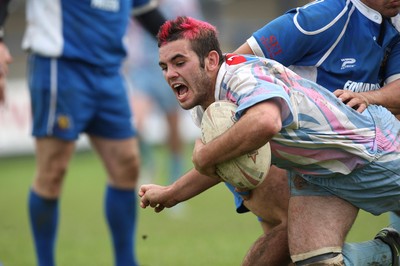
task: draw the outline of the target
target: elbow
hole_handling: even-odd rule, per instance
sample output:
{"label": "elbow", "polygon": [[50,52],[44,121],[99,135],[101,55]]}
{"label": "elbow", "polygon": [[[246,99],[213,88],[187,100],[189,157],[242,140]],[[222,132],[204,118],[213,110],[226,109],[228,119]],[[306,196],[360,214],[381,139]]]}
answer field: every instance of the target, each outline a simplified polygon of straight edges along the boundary
{"label": "elbow", "polygon": [[270,132],[271,136],[278,134],[281,131],[282,127],[282,121],[280,119],[276,119],[271,123],[272,125],[270,127]]}
{"label": "elbow", "polygon": [[273,119],[266,119],[262,122],[264,123],[262,127],[263,129],[263,135],[267,138],[269,139],[280,132],[282,128],[282,122],[280,118],[281,117],[276,117]]}

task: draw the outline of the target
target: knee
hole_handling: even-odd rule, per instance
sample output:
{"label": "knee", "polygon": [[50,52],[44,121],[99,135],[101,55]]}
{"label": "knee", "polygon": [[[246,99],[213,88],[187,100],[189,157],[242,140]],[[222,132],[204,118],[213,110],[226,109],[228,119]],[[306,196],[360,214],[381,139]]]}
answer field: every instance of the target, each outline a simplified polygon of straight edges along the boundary
{"label": "knee", "polygon": [[122,158],[122,162],[123,161],[121,166],[124,168],[125,166],[125,171],[123,172],[127,173],[128,178],[134,181],[136,181],[138,177],[139,173],[139,170],[141,162],[140,157],[138,153],[133,152],[124,157],[126,158]]}
{"label": "knee", "polygon": [[65,175],[67,171],[67,164],[54,163],[45,166],[39,167],[37,171],[36,175],[34,179],[33,186],[34,191],[38,193],[38,194],[47,198],[57,198],[60,194],[63,181]]}
{"label": "knee", "polygon": [[340,247],[329,247],[323,248],[318,250],[312,251],[302,254],[292,255],[291,257],[294,265],[299,266],[320,266],[324,265],[329,266],[344,266],[344,259]]}
{"label": "knee", "polygon": [[135,188],[138,180],[140,163],[140,157],[138,153],[133,152],[131,153],[127,153],[119,157],[116,162],[113,166],[109,168],[109,181],[113,186],[121,188],[128,188],[130,189]]}

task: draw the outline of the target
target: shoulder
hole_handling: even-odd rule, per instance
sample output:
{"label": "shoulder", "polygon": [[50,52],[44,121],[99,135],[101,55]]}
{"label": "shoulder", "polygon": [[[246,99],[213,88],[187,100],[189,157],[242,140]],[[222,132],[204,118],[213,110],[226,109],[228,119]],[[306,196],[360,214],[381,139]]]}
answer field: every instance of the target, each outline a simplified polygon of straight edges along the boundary
{"label": "shoulder", "polygon": [[300,31],[307,35],[314,35],[335,27],[340,27],[344,24],[347,19],[347,15],[346,15],[349,11],[350,1],[338,0],[318,0],[301,7],[300,7],[291,11],[293,18],[294,23],[298,29]]}
{"label": "shoulder", "polygon": [[230,66],[237,65],[239,65],[243,63],[247,62],[249,57],[244,55],[237,54],[231,53],[227,53],[229,54],[225,54],[225,63]]}
{"label": "shoulder", "polygon": [[254,55],[242,54],[237,54],[229,53],[225,55],[224,62],[220,70],[226,73],[223,78],[225,81],[229,80],[230,82],[237,81],[243,80],[243,77],[247,77],[245,78],[248,79],[254,75],[254,69],[260,66],[263,66],[262,60],[263,58],[258,57]]}

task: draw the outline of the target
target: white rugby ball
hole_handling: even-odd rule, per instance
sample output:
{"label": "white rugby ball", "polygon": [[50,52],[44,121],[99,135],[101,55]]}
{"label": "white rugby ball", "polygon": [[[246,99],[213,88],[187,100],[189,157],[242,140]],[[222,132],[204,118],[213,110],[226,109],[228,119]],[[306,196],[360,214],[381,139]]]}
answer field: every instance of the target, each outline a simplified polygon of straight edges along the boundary
{"label": "white rugby ball", "polygon": [[[263,147],[234,159],[218,164],[216,167],[217,174],[225,181],[238,188],[252,189],[258,186],[265,178],[270,168],[271,156],[270,146],[268,142]],[[209,106],[205,111],[201,123],[202,141],[206,144],[229,129],[236,122],[234,114],[237,108],[236,104],[226,101],[216,101]]]}

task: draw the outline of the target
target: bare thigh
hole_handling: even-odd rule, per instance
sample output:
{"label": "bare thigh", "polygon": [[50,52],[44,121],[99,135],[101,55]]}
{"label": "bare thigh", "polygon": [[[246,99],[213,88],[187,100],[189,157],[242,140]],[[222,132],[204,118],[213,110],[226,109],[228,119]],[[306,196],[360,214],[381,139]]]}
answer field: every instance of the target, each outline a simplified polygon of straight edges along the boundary
{"label": "bare thigh", "polygon": [[247,253],[242,263],[242,266],[269,265],[291,265],[288,243],[287,222],[289,198],[289,188],[287,176],[287,172],[272,165],[271,168],[264,182],[258,187],[252,191],[250,199],[244,201],[245,206],[256,215],[262,219],[261,224],[264,234],[255,241]]}
{"label": "bare thigh", "polygon": [[287,219],[289,196],[289,189],[287,176],[287,172],[272,165],[271,168],[266,178],[260,186],[251,191],[251,195],[250,199],[244,201],[244,205],[252,212],[263,220],[264,224],[263,228],[265,233],[281,223],[286,225]]}
{"label": "bare thigh", "polygon": [[36,171],[33,183],[33,190],[40,195],[47,198],[57,198],[60,194],[63,181],[71,157],[74,151],[75,145],[73,141],[66,141],[51,137],[45,137],[36,139]]}
{"label": "bare thigh", "polygon": [[136,187],[138,176],[140,161],[139,155],[138,142],[136,138],[132,138],[121,140],[112,140],[94,136],[90,136],[91,143],[98,153],[103,162],[108,175],[107,178],[110,185],[118,188],[127,189],[132,189]]}
{"label": "bare thigh", "polygon": [[324,247],[342,247],[344,243],[345,238],[349,231],[358,213],[358,209],[346,201],[334,196],[294,196],[290,198],[289,205],[288,232],[289,246],[291,255],[296,255],[323,248]]}

